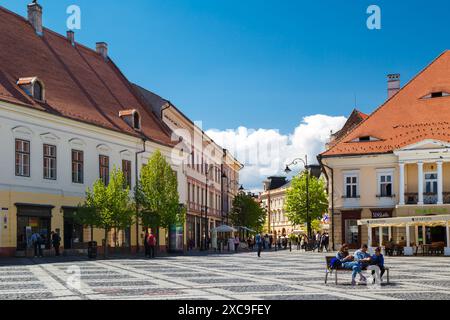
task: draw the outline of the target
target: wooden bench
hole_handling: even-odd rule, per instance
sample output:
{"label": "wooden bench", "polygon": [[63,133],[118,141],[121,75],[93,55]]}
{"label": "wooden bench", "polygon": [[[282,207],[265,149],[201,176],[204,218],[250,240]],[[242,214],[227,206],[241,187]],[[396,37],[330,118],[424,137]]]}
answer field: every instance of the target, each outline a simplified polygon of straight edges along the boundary
{"label": "wooden bench", "polygon": [[[331,262],[335,257],[336,256],[327,256],[326,259],[326,269],[325,284],[327,284],[328,280],[328,276],[331,275],[331,277],[334,271],[335,277],[335,284],[338,285],[338,271],[343,272],[350,272],[351,274],[352,270],[350,269],[345,269],[341,267],[332,269],[330,266]],[[388,285],[390,283],[390,279],[389,268],[385,266],[387,281]],[[367,268],[363,268],[362,271],[367,271]]]}

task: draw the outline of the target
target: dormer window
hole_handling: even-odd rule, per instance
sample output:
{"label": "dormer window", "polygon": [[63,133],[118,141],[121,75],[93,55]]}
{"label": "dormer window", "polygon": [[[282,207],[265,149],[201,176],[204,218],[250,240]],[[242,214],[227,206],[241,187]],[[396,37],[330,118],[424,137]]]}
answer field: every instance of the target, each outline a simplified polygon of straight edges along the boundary
{"label": "dormer window", "polygon": [[139,113],[137,110],[133,109],[134,110],[127,110],[121,111],[119,112],[119,116],[131,127],[136,130],[141,130],[141,118]]}
{"label": "dormer window", "polygon": [[40,101],[45,101],[45,88],[42,81],[40,80],[36,77],[28,77],[26,78],[20,78],[17,82],[17,83],[22,90],[28,95],[34,99]]}
{"label": "dormer window", "polygon": [[381,140],[372,136],[362,136],[360,137],[355,139],[350,142],[370,142],[379,141]]}
{"label": "dormer window", "polygon": [[43,99],[43,89],[41,83],[38,81],[36,81],[33,86],[33,95],[34,99],[42,101]]}
{"label": "dormer window", "polygon": [[445,97],[450,96],[450,94],[449,92],[441,91],[435,91],[423,97],[422,99],[431,99]]}

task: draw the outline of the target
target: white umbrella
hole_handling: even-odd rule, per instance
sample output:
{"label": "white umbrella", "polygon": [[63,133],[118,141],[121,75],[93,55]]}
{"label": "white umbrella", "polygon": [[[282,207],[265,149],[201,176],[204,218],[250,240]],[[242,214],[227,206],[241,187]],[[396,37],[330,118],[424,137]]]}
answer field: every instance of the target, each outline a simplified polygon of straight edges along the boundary
{"label": "white umbrella", "polygon": [[233,228],[229,226],[225,225],[222,225],[216,228],[212,229],[212,231],[219,232],[236,232],[236,229]]}

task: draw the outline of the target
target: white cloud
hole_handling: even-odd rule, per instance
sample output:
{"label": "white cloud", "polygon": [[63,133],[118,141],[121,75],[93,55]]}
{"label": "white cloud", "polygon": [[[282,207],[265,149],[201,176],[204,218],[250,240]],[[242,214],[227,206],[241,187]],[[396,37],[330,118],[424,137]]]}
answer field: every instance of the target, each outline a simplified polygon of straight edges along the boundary
{"label": "white cloud", "polygon": [[[324,150],[326,142],[330,135],[331,131],[335,132],[341,129],[345,123],[346,117],[335,117],[320,114],[305,117],[293,133],[286,135],[281,134],[277,129],[250,129],[243,127],[233,130],[231,129],[223,131],[212,129],[206,132],[213,140],[223,147],[229,150],[245,167],[240,174],[240,179],[246,188],[255,191],[262,189],[262,181],[269,176],[274,175],[283,175],[286,164],[299,157],[308,156],[310,164],[317,163],[316,156]],[[302,169],[298,166],[297,170]]]}

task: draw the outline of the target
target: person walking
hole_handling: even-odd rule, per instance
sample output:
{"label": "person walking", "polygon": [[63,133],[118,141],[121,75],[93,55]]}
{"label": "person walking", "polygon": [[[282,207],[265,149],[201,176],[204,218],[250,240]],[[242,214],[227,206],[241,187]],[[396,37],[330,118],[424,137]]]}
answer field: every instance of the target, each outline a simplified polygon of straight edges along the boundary
{"label": "person walking", "polygon": [[146,258],[149,257],[149,247],[148,240],[149,234],[148,229],[146,229],[144,239],[144,244],[145,256]]}
{"label": "person walking", "polygon": [[324,237],[324,241],[323,245],[327,253],[329,252],[329,236],[328,232],[325,232]]}
{"label": "person walking", "polygon": [[61,238],[58,233],[59,232],[52,232],[51,235],[51,239],[53,247],[55,250],[55,256],[60,256],[60,250]]}
{"label": "person walking", "polygon": [[305,237],[303,236],[301,236],[300,245],[301,250],[303,250],[305,247]]}
{"label": "person walking", "polygon": [[240,246],[240,241],[239,236],[235,236],[234,242],[235,248],[235,252],[238,252],[239,244]]}
{"label": "person walking", "polygon": [[147,239],[149,251],[149,257],[151,258],[155,258],[156,240],[155,236],[154,236],[152,231],[150,231],[150,232]]}
{"label": "person walking", "polygon": [[258,253],[258,258],[262,257],[261,256],[261,252],[263,247],[263,240],[260,234],[257,234],[255,237],[255,243],[257,247]]}
{"label": "person walking", "polygon": [[313,251],[315,252],[316,248],[319,253],[320,249],[320,244],[321,236],[320,232],[317,232],[315,236],[314,250]]}
{"label": "person walking", "polygon": [[35,258],[40,257],[42,257],[41,241],[42,239],[39,233],[37,232],[35,232],[31,237],[31,241],[33,245],[34,249],[34,256]]}

